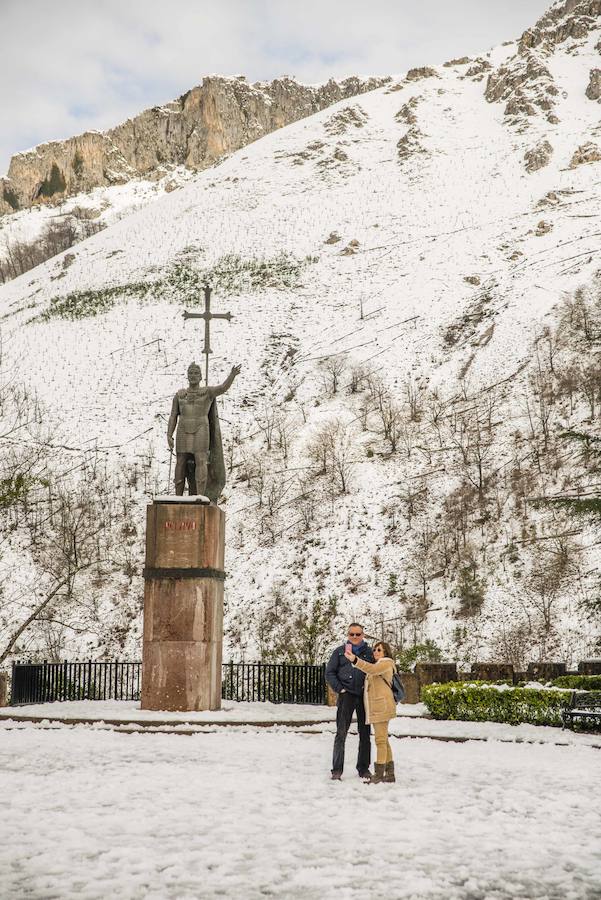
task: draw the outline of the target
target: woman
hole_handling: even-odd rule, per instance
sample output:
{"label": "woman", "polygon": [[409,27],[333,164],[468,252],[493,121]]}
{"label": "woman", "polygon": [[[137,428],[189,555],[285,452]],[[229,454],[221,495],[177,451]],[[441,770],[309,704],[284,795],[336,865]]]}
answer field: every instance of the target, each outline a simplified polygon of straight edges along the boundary
{"label": "woman", "polygon": [[375,774],[371,779],[371,783],[395,782],[394,764],[388,736],[388,724],[390,719],[396,717],[396,705],[391,686],[395,668],[390,645],[385,642],[378,642],[373,649],[375,663],[369,663],[359,658],[348,649],[345,654],[352,664],[357,667],[367,675],[364,688],[364,699],[367,723],[373,725],[374,729],[377,754],[377,760],[375,764]]}

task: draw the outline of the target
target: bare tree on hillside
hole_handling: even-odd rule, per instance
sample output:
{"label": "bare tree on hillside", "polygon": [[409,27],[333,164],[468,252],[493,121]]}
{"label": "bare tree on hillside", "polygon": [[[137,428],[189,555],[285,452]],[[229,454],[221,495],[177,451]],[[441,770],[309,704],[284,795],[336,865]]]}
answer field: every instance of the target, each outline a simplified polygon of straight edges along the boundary
{"label": "bare tree on hillside", "polygon": [[406,382],[404,388],[409,410],[409,417],[412,422],[420,422],[423,414],[423,409],[427,394],[425,387],[417,384],[413,379],[409,378]]}
{"label": "bare tree on hillside", "polygon": [[297,481],[296,486],[297,494],[295,504],[295,509],[300,518],[299,523],[299,529],[303,534],[311,531],[316,518],[316,513],[319,500],[319,493],[314,479],[306,476],[301,476]]}
{"label": "bare tree on hillside", "polygon": [[0,283],[4,283],[19,276],[44,262],[48,259],[70,248],[80,241],[101,230],[104,224],[87,219],[85,220],[71,214],[51,220],[36,239],[30,242],[5,240],[4,251],[4,258],[0,260]]}
{"label": "bare tree on hillside", "polygon": [[369,371],[362,365],[353,365],[350,369],[349,375],[348,392],[351,394],[357,394],[366,387]]}
{"label": "bare tree on hillside", "polygon": [[355,463],[355,455],[354,436],[351,426],[338,419],[333,419],[323,424],[316,433],[308,448],[309,457],[318,467],[317,475],[325,475],[332,490],[332,496],[349,493],[350,480]]}
{"label": "bare tree on hillside", "polygon": [[556,625],[555,610],[567,585],[575,579],[577,572],[575,557],[577,550],[573,540],[568,537],[562,537],[535,547],[530,551],[531,563],[530,572],[524,583],[524,594],[530,609],[538,613],[540,624],[539,639],[544,648]]}
{"label": "bare tree on hillside", "polygon": [[495,440],[495,416],[499,403],[498,397],[490,394],[473,402],[471,406],[455,411],[448,421],[449,434],[448,443],[455,449],[459,462],[459,471],[463,479],[477,490],[479,505],[484,506],[486,489],[493,470],[493,464],[497,457],[497,446]]}
{"label": "bare tree on hillside", "polygon": [[277,416],[277,408],[276,403],[266,399],[264,403],[264,407],[262,413],[256,416],[255,421],[258,428],[263,435],[265,440],[267,450],[272,451],[274,434],[276,428]]}
{"label": "bare tree on hillside", "polygon": [[281,452],[284,464],[287,465],[291,442],[296,431],[297,426],[294,420],[284,411],[280,411],[276,417],[275,426],[275,444],[277,449]]}
{"label": "bare tree on hillside", "polygon": [[389,397],[378,409],[378,413],[381,424],[381,431],[383,439],[389,442],[391,453],[395,453],[397,448],[403,426],[403,412],[399,405]]}
{"label": "bare tree on hillside", "polygon": [[411,528],[413,519],[427,509],[428,495],[428,490],[427,485],[424,480],[417,481],[413,479],[407,479],[403,483],[398,496],[399,501],[407,519],[409,528]]}
{"label": "bare tree on hillside", "polygon": [[329,396],[335,396],[338,392],[340,385],[340,380],[348,365],[347,357],[343,354],[340,354],[329,357],[325,360],[321,364],[324,387]]}
{"label": "bare tree on hillside", "polygon": [[440,562],[438,551],[438,531],[425,519],[416,530],[407,565],[407,570],[418,582],[424,607],[428,605],[428,584],[435,577],[442,573],[438,571]]}
{"label": "bare tree on hillside", "polygon": [[54,518],[55,525],[38,534],[29,549],[39,574],[36,586],[36,598],[32,604],[28,597],[12,597],[12,605],[22,606],[24,612],[18,624],[14,625],[3,639],[3,647],[0,653],[0,666],[14,650],[20,638],[29,627],[44,615],[45,621],[50,621],[59,608],[67,606],[77,599],[76,588],[79,575],[97,564],[97,539],[104,526],[98,507],[82,493],[77,496],[61,490]]}
{"label": "bare tree on hillside", "polygon": [[255,496],[259,509],[263,506],[267,475],[265,460],[262,454],[257,453],[243,457],[242,471],[250,492]]}

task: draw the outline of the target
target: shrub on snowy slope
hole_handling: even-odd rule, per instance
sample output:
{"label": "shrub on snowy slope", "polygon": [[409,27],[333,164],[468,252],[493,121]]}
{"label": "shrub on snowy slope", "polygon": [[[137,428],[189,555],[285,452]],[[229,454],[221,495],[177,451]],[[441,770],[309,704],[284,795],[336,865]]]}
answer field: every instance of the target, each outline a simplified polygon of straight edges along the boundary
{"label": "shrub on snowy slope", "polygon": [[444,719],[474,721],[492,721],[516,725],[522,723],[557,726],[562,724],[561,710],[568,705],[570,698],[570,691],[557,689],[524,687],[513,687],[509,685],[472,682],[468,683],[449,683],[441,685],[431,685],[423,687],[421,698],[435,719]]}

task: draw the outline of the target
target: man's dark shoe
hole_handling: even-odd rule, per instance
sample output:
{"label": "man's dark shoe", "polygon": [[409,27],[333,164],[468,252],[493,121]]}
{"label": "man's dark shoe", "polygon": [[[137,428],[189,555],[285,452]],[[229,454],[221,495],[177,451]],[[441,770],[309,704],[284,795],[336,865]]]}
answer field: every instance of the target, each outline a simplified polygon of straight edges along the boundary
{"label": "man's dark shoe", "polygon": [[368,782],[372,779],[372,774],[369,770],[365,770],[365,771],[358,772],[358,777],[364,781]]}
{"label": "man's dark shoe", "polygon": [[331,776],[331,780],[341,780],[342,776],[342,772],[334,771],[332,771]]}

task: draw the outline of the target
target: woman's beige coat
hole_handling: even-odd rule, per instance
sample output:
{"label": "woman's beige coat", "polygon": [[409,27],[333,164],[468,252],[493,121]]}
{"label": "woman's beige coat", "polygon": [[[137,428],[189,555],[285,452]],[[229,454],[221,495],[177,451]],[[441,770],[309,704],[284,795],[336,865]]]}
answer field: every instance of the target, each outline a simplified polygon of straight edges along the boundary
{"label": "woman's beige coat", "polygon": [[366,713],[366,721],[369,725],[387,721],[395,717],[397,713],[395,700],[390,686],[396,666],[391,658],[383,657],[375,663],[369,663],[357,657],[353,664],[366,674],[364,690],[364,701]]}

